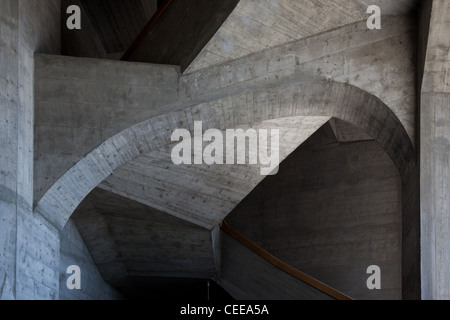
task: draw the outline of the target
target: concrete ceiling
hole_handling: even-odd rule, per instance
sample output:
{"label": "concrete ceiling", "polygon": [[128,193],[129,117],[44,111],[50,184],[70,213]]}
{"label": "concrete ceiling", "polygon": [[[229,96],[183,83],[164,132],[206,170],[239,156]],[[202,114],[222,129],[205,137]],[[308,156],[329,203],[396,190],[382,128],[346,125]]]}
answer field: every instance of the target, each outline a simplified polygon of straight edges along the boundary
{"label": "concrete ceiling", "polygon": [[421,0],[302,0],[241,0],[235,9],[223,25],[189,67],[185,73],[192,72],[208,66],[239,58],[260,51],[314,35],[365,19],[370,16],[366,12],[369,5],[379,5],[383,15],[398,15],[407,14],[417,9]]}
{"label": "concrete ceiling", "polygon": [[[97,188],[93,190],[77,209],[72,217],[94,261],[105,280],[130,298],[137,294],[141,298],[147,296],[149,286],[160,286],[166,288],[179,285],[182,278],[189,279],[187,285],[197,287],[202,283],[202,279],[214,278],[218,275],[217,262],[214,250],[214,240],[210,228],[230,214],[251,192],[264,178],[255,171],[256,167],[242,166],[201,166],[177,167],[170,161],[170,150],[166,149],[146,155],[123,167]],[[282,134],[282,159],[287,158],[300,144],[307,143],[312,135],[322,128],[326,128],[334,133],[336,141],[340,143],[373,140],[364,132],[340,120],[321,118],[303,118],[284,120]],[[309,128],[308,133],[300,132],[299,128]],[[185,220],[197,220],[196,224]],[[212,221],[204,227],[205,221]],[[205,215],[210,215],[217,220],[212,219]],[[164,210],[154,209],[160,207]]]}
{"label": "concrete ceiling", "polygon": [[[210,230],[216,227],[264,178],[260,173],[260,167],[247,165],[218,165],[210,166],[204,165],[178,166],[174,165],[171,159],[172,145],[167,148],[152,152],[126,164],[117,170],[98,187],[134,200]],[[284,159],[330,119],[326,117],[293,117],[274,121],[267,121],[253,125],[252,128],[270,130],[275,128],[280,130],[280,162]],[[246,131],[245,127],[240,127]]]}
{"label": "concrete ceiling", "polygon": [[[260,174],[258,166],[177,166],[173,164],[170,156],[173,145],[144,155],[119,168],[90,195],[77,210],[73,217],[100,271],[106,280],[118,287],[130,285],[130,277],[175,277],[197,278],[213,276],[216,270],[210,232],[265,178]],[[303,38],[308,37],[367,18],[366,10],[369,4],[379,4],[384,14],[397,15],[409,13],[417,7],[419,0],[380,0],[376,1],[348,0],[241,0],[230,16],[185,72],[190,72]],[[253,128],[280,128],[280,161],[285,159],[314,133],[331,119],[326,117],[296,117],[254,124]],[[330,124],[340,142],[371,139],[363,133],[350,130],[340,122],[331,121]]]}
{"label": "concrete ceiling", "polygon": [[74,214],[73,218],[99,270],[106,281],[117,287],[125,286],[129,277],[165,277],[206,278],[213,277],[217,272],[214,258],[211,233],[207,230],[171,216],[157,210],[128,199],[97,188],[87,197]]}
{"label": "concrete ceiling", "polygon": [[[280,0],[234,0],[214,2],[212,1],[174,0],[148,34],[141,39],[138,46],[131,52],[127,59],[131,61],[180,65],[188,73],[213,65],[236,59],[257,52],[321,33],[369,18],[367,11],[369,5],[379,5],[383,15],[402,15],[417,10],[420,0]],[[65,32],[63,38],[63,52],[67,55],[115,59],[119,59],[127,51],[156,12],[159,2],[155,0],[134,0],[130,1],[112,0],[61,0],[68,4],[81,4],[85,13],[89,18],[89,24],[85,23],[84,32],[77,35]],[[103,47],[95,50],[90,47]]]}

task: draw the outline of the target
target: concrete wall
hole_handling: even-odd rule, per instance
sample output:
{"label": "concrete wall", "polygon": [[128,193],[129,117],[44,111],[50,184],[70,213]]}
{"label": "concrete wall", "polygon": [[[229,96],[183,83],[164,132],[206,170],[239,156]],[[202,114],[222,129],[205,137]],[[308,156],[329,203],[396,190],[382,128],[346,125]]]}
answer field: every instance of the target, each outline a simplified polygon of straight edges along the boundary
{"label": "concrete wall", "polygon": [[57,249],[59,245],[57,230],[47,223],[42,217],[32,214],[33,194],[33,137],[34,115],[34,53],[38,51],[52,53],[59,53],[59,0],[50,0],[38,2],[26,0],[18,1],[5,0],[0,3],[1,57],[0,62],[2,89],[0,104],[0,112],[5,122],[1,127],[2,155],[0,159],[2,171],[0,185],[0,189],[2,229],[0,235],[0,245],[2,273],[0,282],[3,289],[1,297],[21,299],[31,299],[35,298],[54,299],[58,297],[58,287],[54,276],[57,271],[58,254]]}
{"label": "concrete wall", "polygon": [[[388,156],[375,141],[337,141],[330,126],[326,125],[281,164],[278,176],[266,178],[233,212],[227,219],[231,226],[286,263],[340,291],[356,299],[402,299],[401,212],[401,180],[398,171]],[[379,265],[382,271],[382,290],[369,290],[366,285],[367,278],[366,269],[372,265]],[[348,133],[357,130],[346,129],[347,136],[358,136]]]}
{"label": "concrete wall", "polygon": [[262,51],[269,47],[274,47],[308,37],[312,35],[326,32],[345,25],[349,25],[359,21],[365,21],[370,15],[366,13],[369,4],[379,5],[383,16],[383,24],[385,16],[396,16],[410,14],[421,0],[402,0],[398,1],[386,0],[378,0],[370,2],[365,0],[337,0],[315,1],[299,0],[295,1],[289,0],[240,0],[238,6],[188,69],[191,71],[198,70],[206,66],[221,63],[243,57],[256,52]]}
{"label": "concrete wall", "polygon": [[[275,121],[279,117],[294,120],[296,125],[306,124],[308,129],[313,128],[310,122],[296,121],[306,116],[319,117],[335,117],[361,127],[377,141],[391,157],[406,180],[414,164],[415,153],[410,140],[397,118],[380,100],[366,92],[352,86],[331,82],[314,82],[308,83],[294,84],[256,90],[194,106],[177,112],[171,112],[151,118],[118,134],[104,143],[80,161],[57,181],[40,201],[35,210],[62,228],[79,205],[89,193],[117,169],[142,155],[168,146],[172,132],[181,125],[193,128],[193,119],[207,119],[205,128],[228,128],[271,120]],[[178,217],[201,224],[213,230],[229,212],[216,214],[216,210],[210,210],[211,216],[205,217],[201,213],[197,216],[190,216],[196,211],[190,211],[188,216],[178,215]],[[263,178],[258,170],[253,170],[251,183],[255,182],[254,177]],[[247,191],[252,190],[255,185]]]}
{"label": "concrete wall", "polygon": [[221,274],[218,283],[236,299],[241,300],[334,300],[331,297],[286,273],[280,270],[222,231],[220,235],[221,241],[221,249],[222,255]]}
{"label": "concrete wall", "polygon": [[[233,61],[204,69],[182,76],[178,84],[173,67],[109,62],[98,60],[43,56],[38,59],[37,85],[36,148],[35,203],[39,201],[52,184],[83,157],[111,136],[132,125],[160,114],[162,122],[183,121],[185,114],[183,110],[196,105],[206,108],[209,103],[216,111],[216,105],[229,103],[224,97],[237,97],[236,100],[255,99],[259,111],[290,100],[310,94],[305,92],[297,94],[285,89],[268,94],[268,87],[310,81],[331,80],[353,84],[377,96],[391,108],[407,130],[410,138],[414,138],[415,98],[414,50],[415,24],[411,16],[385,17],[381,31],[370,31],[363,22],[347,26],[326,33],[274,48]],[[124,76],[127,72],[135,75],[132,83]],[[180,119],[174,119],[173,111],[179,111]],[[165,125],[155,120],[158,129]],[[168,79],[164,84],[160,78]],[[306,96],[303,102],[309,104]]]}
{"label": "concrete wall", "polygon": [[[374,32],[370,38],[365,23],[360,23],[284,46],[190,74],[180,78],[182,94],[178,97],[178,69],[174,67],[139,65],[93,60],[43,56],[37,60],[37,79],[36,126],[35,203],[54,182],[84,156],[113,135],[145,119],[150,120],[110,140],[98,149],[79,166],[67,174],[54,189],[40,207],[51,211],[47,216],[64,221],[88,192],[120,165],[149,150],[144,148],[162,146],[152,142],[166,143],[168,130],[193,114],[204,117],[214,124],[220,122],[219,115],[210,115],[223,106],[240,99],[247,91],[251,106],[233,105],[245,117],[253,118],[253,111],[285,114],[281,106],[297,106],[301,115],[317,112],[314,97],[325,94],[323,105],[329,106],[329,101],[341,101],[336,105],[349,108],[341,112],[349,119],[361,116],[368,109],[377,114],[377,122],[367,123],[385,147],[399,156],[393,158],[401,164],[406,163],[403,152],[409,155],[409,143],[403,143],[401,148],[395,145],[403,134],[402,128],[382,107],[378,108],[378,100],[371,97],[364,106],[353,107],[366,95],[359,92],[354,96],[350,86],[336,86],[331,89],[324,85],[297,91],[298,83],[308,80],[331,80],[350,83],[363,88],[379,97],[390,106],[408,129],[411,138],[413,134],[414,103],[409,100],[414,95],[414,66],[412,62],[414,23],[409,17],[386,18],[383,30]],[[337,87],[338,99],[329,92]],[[281,87],[286,82],[295,83],[290,87]],[[271,84],[276,88],[268,93],[267,89]],[[326,109],[325,114],[341,111]],[[241,115],[234,111],[236,118],[240,120]],[[378,127],[378,123],[385,125],[388,129]],[[356,98],[343,101],[349,95]],[[171,79],[164,84],[161,79]],[[149,135],[153,141],[145,141]],[[170,114],[174,109],[181,112]]]}
{"label": "concrete wall", "polygon": [[0,82],[2,90],[0,90],[0,112],[1,116],[0,139],[2,148],[0,154],[0,260],[0,299],[15,298],[15,259],[17,224],[16,218],[17,208],[17,179],[18,109],[18,59],[17,55],[19,22],[18,17],[18,0],[0,1]]}
{"label": "concrete wall", "polygon": [[212,66],[184,75],[180,80],[180,96],[191,100],[201,96],[215,95],[221,91],[232,91],[241,88],[250,88],[263,83],[282,83],[288,81],[301,81],[325,80],[351,84],[377,96],[397,115],[414,143],[415,134],[416,100],[415,52],[417,43],[415,17],[407,16],[397,16],[393,17],[384,17],[382,30],[367,30],[366,21],[344,26],[335,30],[248,55],[242,58]]}
{"label": "concrete wall", "polygon": [[35,53],[59,54],[60,50],[60,0],[33,1],[29,0],[1,0],[0,5],[0,82],[2,90],[0,92],[0,111],[2,122],[0,129],[0,140],[2,148],[0,157],[0,299],[37,300],[53,300],[59,298],[60,238],[60,231],[39,214],[33,213],[34,161],[34,143],[35,105],[34,101],[35,71]]}
{"label": "concrete wall", "polygon": [[60,49],[59,9],[59,1],[51,0],[40,3],[34,1],[22,0],[19,4],[19,17],[18,50],[19,62],[18,67],[19,79],[18,146],[18,181],[17,190],[19,198],[24,202],[18,202],[17,219],[17,238],[16,299],[58,299],[58,285],[56,279],[59,256],[59,236],[55,228],[38,215],[32,215],[33,201],[33,162],[34,158],[33,149],[34,115],[34,52],[59,53]]}
{"label": "concrete wall", "polygon": [[426,54],[421,92],[421,147],[420,156],[421,182],[420,187],[421,205],[422,291],[422,298],[427,299],[450,299],[450,234],[449,230],[450,222],[450,132],[450,65],[449,61],[450,41],[450,35],[448,31],[450,26],[450,2],[443,0],[433,0],[430,19],[429,35],[426,47]]}
{"label": "concrete wall", "polygon": [[[184,109],[189,106],[253,88],[276,83],[330,80],[354,85],[375,95],[390,107],[403,124],[413,143],[415,138],[416,92],[414,51],[416,42],[414,38],[416,30],[414,18],[407,16],[385,17],[382,30],[369,31],[363,22],[357,23],[316,36],[304,39],[225,63],[207,68],[179,77],[177,68],[168,66],[157,66],[74,58],[42,56],[37,60],[36,147],[35,204],[56,180],[84,156],[107,139],[132,125],[156,115]],[[134,74],[133,82],[124,74]]]}
{"label": "concrete wall", "polygon": [[421,238],[420,221],[420,184],[419,169],[417,165],[406,180],[402,182],[402,267],[402,288],[404,300],[421,300],[421,249],[420,242]]}
{"label": "concrete wall", "polygon": [[[60,251],[59,278],[59,300],[113,300],[122,299],[122,296],[113,288],[104,281],[97,268],[88,250],[73,221],[71,219],[63,230],[61,238]],[[68,290],[66,283],[69,276],[66,272],[68,267],[76,264],[81,270],[81,290]]]}
{"label": "concrete wall", "polygon": [[36,59],[36,114],[35,137],[35,201],[36,203],[55,181],[83,157],[106,140],[125,129],[148,118],[169,111],[161,107],[178,100],[179,67],[89,59],[39,55]]}

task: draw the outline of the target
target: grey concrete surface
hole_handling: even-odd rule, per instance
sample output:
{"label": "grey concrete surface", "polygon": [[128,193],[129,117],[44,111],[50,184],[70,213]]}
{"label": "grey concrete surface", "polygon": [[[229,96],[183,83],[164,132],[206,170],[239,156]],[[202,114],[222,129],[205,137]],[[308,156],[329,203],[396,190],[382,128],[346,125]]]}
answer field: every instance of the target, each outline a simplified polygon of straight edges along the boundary
{"label": "grey concrete surface", "polygon": [[301,81],[324,80],[352,84],[378,97],[394,112],[401,121],[413,142],[415,135],[416,97],[415,55],[417,42],[415,38],[417,25],[414,16],[388,16],[383,18],[383,28],[379,30],[368,30],[365,21],[344,26],[326,32],[254,53],[235,60],[228,61],[184,75],[180,80],[180,94],[188,99],[204,95],[210,95],[220,90],[230,90],[238,88],[251,88],[262,83],[281,83],[285,81]]}
{"label": "grey concrete surface", "polygon": [[[61,235],[59,270],[59,300],[120,300],[124,297],[115,289],[105,282],[103,277],[99,272],[90,252],[86,246],[84,241],[72,219],[66,225]],[[69,276],[67,273],[67,268],[73,265],[77,265],[81,271],[81,290],[69,290],[66,283]]]}
{"label": "grey concrete surface", "polygon": [[133,278],[151,279],[156,277],[169,278],[209,279],[217,277],[218,271],[214,255],[211,234],[208,230],[169,215],[136,202],[97,188],[86,199],[73,215],[73,219],[104,279],[118,289],[126,288],[132,291],[133,283]]}
{"label": "grey concrete surface", "polygon": [[[180,218],[194,223],[210,230],[217,226],[220,222],[265,176],[261,175],[261,165],[196,165],[178,166],[172,163],[171,154],[173,143],[169,145],[140,156],[115,170],[113,174],[100,184],[101,188],[132,199]],[[330,117],[293,117],[255,123],[250,127],[256,130],[263,129],[268,130],[277,129],[280,133],[280,142],[279,159],[282,161],[304,141],[327,121]],[[237,127],[247,131],[248,124]]]}
{"label": "grey concrete surface", "polygon": [[[0,155],[0,299],[46,299],[71,298],[60,286],[61,263],[71,255],[86,259],[86,251],[75,237],[71,240],[64,227],[77,207],[94,188],[99,187],[216,232],[212,261],[216,264],[226,255],[218,253],[217,223],[262,180],[252,168],[227,169],[189,168],[181,172],[166,163],[171,131],[181,127],[191,128],[193,120],[204,120],[206,127],[222,129],[253,125],[279,126],[292,133],[319,126],[334,117],[350,123],[366,132],[356,136],[377,142],[392,160],[401,176],[402,298],[449,299],[449,240],[448,236],[449,120],[449,3],[444,0],[425,1],[422,19],[416,17],[417,0],[377,1],[383,13],[383,30],[369,32],[365,25],[367,1],[291,1],[285,0],[241,1],[237,8],[188,71],[181,76],[179,67],[137,64],[44,55],[34,53],[60,54],[61,13],[59,0],[0,0],[0,11]],[[311,134],[300,137],[295,133],[287,138],[283,147],[286,157]],[[338,128],[335,122],[334,130],[340,141],[351,141],[355,136]],[[83,297],[110,296],[108,292],[92,290]],[[97,282],[95,266],[83,260]],[[420,131],[416,117],[420,100]],[[180,190],[180,184],[189,183],[188,190]],[[190,176],[198,174],[206,185]],[[78,243],[73,252],[67,251],[74,242]],[[420,171],[415,160],[420,151]],[[222,190],[216,198],[211,196],[217,190]],[[65,244],[60,248],[61,236]]]}
{"label": "grey concrete surface", "polygon": [[[385,29],[369,34],[364,22],[341,28],[328,33],[296,42],[182,76],[178,87],[172,67],[154,66],[161,75],[153,77],[151,66],[145,67],[141,64],[121,64],[103,61],[57,57],[37,57],[37,94],[35,146],[36,159],[35,204],[57,179],[84,156],[107,139],[130,126],[153,116],[184,109],[189,106],[263,86],[272,86],[280,83],[329,80],[355,85],[378,97],[391,108],[405,127],[414,143],[415,106],[414,47],[413,35],[415,31],[414,21],[408,16],[384,18]],[[118,74],[133,73],[134,81],[129,83],[129,78],[115,75],[113,80],[111,76],[118,68],[122,70]],[[117,96],[118,92],[123,94],[130,89],[131,96],[126,99]],[[86,80],[81,83],[73,84],[77,77]],[[122,81],[129,84],[121,87]]]}
{"label": "grey concrete surface", "polygon": [[[209,119],[206,128],[232,128],[247,124],[271,119],[307,116],[336,117],[360,127],[381,144],[394,161],[404,179],[409,175],[414,166],[415,153],[412,144],[398,119],[381,101],[363,91],[352,86],[331,82],[321,83],[311,83],[284,85],[270,90],[264,89],[255,90],[248,100],[235,99],[230,97],[193,107],[186,110],[158,116],[124,131],[107,141],[83,159],[56,182],[41,200],[36,209],[56,225],[62,227],[87,194],[119,167],[142,155],[170,144],[171,133],[181,125],[191,127],[194,119]],[[211,230],[224,216],[214,217],[215,225],[209,224]],[[217,119],[209,116],[213,105]],[[186,216],[183,218],[192,221],[192,217]],[[331,110],[330,101],[334,102]],[[202,221],[201,217],[195,221]]]}
{"label": "grey concrete surface", "polygon": [[102,143],[121,131],[147,118],[160,114],[161,107],[178,100],[178,88],[179,68],[174,66],[163,66],[110,61],[97,59],[83,59],[67,57],[39,55],[36,60],[36,112],[35,135],[35,173],[34,177],[35,189],[34,199],[36,203],[54,182],[86,155]]}
{"label": "grey concrete surface", "polygon": [[[267,178],[250,193],[226,219],[231,227],[259,245],[277,258],[357,300],[398,300],[402,298],[401,223],[402,219],[401,180],[397,169],[389,157],[374,140],[359,140],[360,130],[340,121],[336,121],[337,130],[333,131],[330,125],[326,124],[283,162],[277,175]],[[381,290],[369,290],[366,285],[367,278],[366,269],[372,265],[378,265],[381,269]],[[341,140],[342,132],[354,137]]]}
{"label": "grey concrete surface", "polygon": [[1,202],[2,232],[0,236],[2,275],[2,296],[18,299],[58,299],[58,286],[54,276],[59,255],[56,251],[59,245],[58,232],[41,217],[33,214],[33,158],[34,104],[34,53],[38,51],[58,54],[60,41],[59,24],[59,2],[50,0],[42,3],[27,1],[2,1],[0,13],[1,33],[1,55],[0,64],[2,84],[0,107],[5,123],[2,127],[1,183],[2,187],[0,194]]}
{"label": "grey concrete surface", "polygon": [[259,1],[241,0],[237,7],[222,27],[211,40],[201,53],[191,65],[188,72],[200,69],[208,66],[243,57],[251,53],[262,51],[270,47],[278,46],[360,21],[367,20],[369,16],[366,12],[369,5],[378,5],[384,17],[391,15],[402,15],[414,13],[420,0],[403,0],[399,1],[383,0],[370,1],[362,0],[323,0],[317,1],[299,0],[295,1],[285,0],[265,0]]}
{"label": "grey concrete surface", "polygon": [[422,293],[422,299],[450,299],[450,290],[449,281],[450,277],[449,232],[448,227],[450,223],[450,198],[449,194],[450,168],[450,112],[450,66],[449,62],[450,42],[449,30],[450,24],[450,5],[449,1],[433,0],[431,4],[431,13],[428,40],[426,44],[426,52],[421,90],[420,124],[421,130],[421,148],[420,155],[421,183],[420,187],[421,203]]}
{"label": "grey concrete surface", "polygon": [[37,300],[59,300],[59,282],[60,232],[39,214],[33,213],[34,139],[35,91],[35,62],[34,57],[35,53],[59,54],[60,50],[60,4],[58,0],[32,1],[25,0],[15,1],[0,1],[0,71],[0,78],[2,90],[0,90],[0,111],[3,123],[0,127],[1,152],[0,157],[0,222],[0,299]]}
{"label": "grey concrete surface", "polygon": [[59,249],[59,236],[57,230],[40,216],[33,214],[33,179],[34,145],[33,141],[34,125],[34,52],[60,53],[60,42],[59,17],[60,3],[56,0],[51,0],[41,3],[24,0],[20,0],[18,6],[19,27],[18,38],[18,69],[19,77],[18,124],[17,191],[19,198],[17,209],[16,298],[21,300],[26,299],[58,299],[59,293],[58,283],[55,277],[58,269]]}
{"label": "grey concrete surface", "polygon": [[16,221],[17,203],[17,153],[18,135],[17,131],[18,123],[18,59],[17,55],[18,45],[17,36],[19,27],[18,14],[18,1],[0,1],[0,33],[1,37],[0,48],[0,81],[2,89],[0,93],[0,112],[2,116],[0,128],[0,135],[2,152],[0,152],[0,163],[1,167],[0,184],[0,268],[0,286],[2,290],[0,294],[2,299],[15,298],[15,275],[16,263],[15,259],[17,223]]}

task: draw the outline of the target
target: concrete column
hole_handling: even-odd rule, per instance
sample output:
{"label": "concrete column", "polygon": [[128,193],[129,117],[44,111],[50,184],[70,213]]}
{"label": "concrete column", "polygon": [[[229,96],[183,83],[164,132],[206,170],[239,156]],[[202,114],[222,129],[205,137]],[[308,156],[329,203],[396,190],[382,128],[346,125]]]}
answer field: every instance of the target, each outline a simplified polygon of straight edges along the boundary
{"label": "concrete column", "polygon": [[18,45],[17,39],[18,29],[18,1],[12,0],[0,1],[0,116],[0,143],[1,147],[0,158],[0,299],[15,299],[15,261],[17,224],[16,220],[17,204],[17,126],[18,108],[17,104],[18,98],[18,59],[17,55]]}
{"label": "concrete column", "polygon": [[33,1],[25,0],[5,0],[0,2],[0,84],[2,89],[0,95],[0,112],[1,118],[0,141],[2,148],[0,159],[0,299],[58,299],[58,289],[59,232],[41,217],[33,214],[33,167],[34,97],[34,52],[41,51],[58,54],[60,47],[60,31],[59,12],[60,8],[58,0]]}
{"label": "concrete column", "polygon": [[450,2],[446,0],[432,0],[431,5],[431,13],[422,84],[421,101],[421,222],[421,233],[422,261],[421,265],[422,281],[422,299],[450,299],[450,32]]}

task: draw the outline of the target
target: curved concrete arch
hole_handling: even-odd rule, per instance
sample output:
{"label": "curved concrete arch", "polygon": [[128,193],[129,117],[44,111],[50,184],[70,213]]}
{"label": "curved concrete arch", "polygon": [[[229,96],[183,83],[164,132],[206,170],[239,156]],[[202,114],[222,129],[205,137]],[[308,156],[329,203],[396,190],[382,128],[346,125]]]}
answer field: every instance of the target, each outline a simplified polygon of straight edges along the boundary
{"label": "curved concrete arch", "polygon": [[57,181],[44,196],[38,204],[35,210],[61,230],[77,207],[91,191],[119,167],[140,156],[169,144],[172,132],[178,128],[188,128],[192,131],[194,120],[202,120],[205,128],[226,129],[276,119],[305,116],[318,116],[341,119],[363,129],[379,143],[394,161],[404,181],[408,181],[411,173],[415,167],[415,153],[414,148],[402,124],[391,110],[379,99],[365,91],[351,85],[332,82],[311,82],[309,83],[295,83],[263,89],[247,90],[237,94],[152,118],[123,131],[105,142],[80,161]]}

